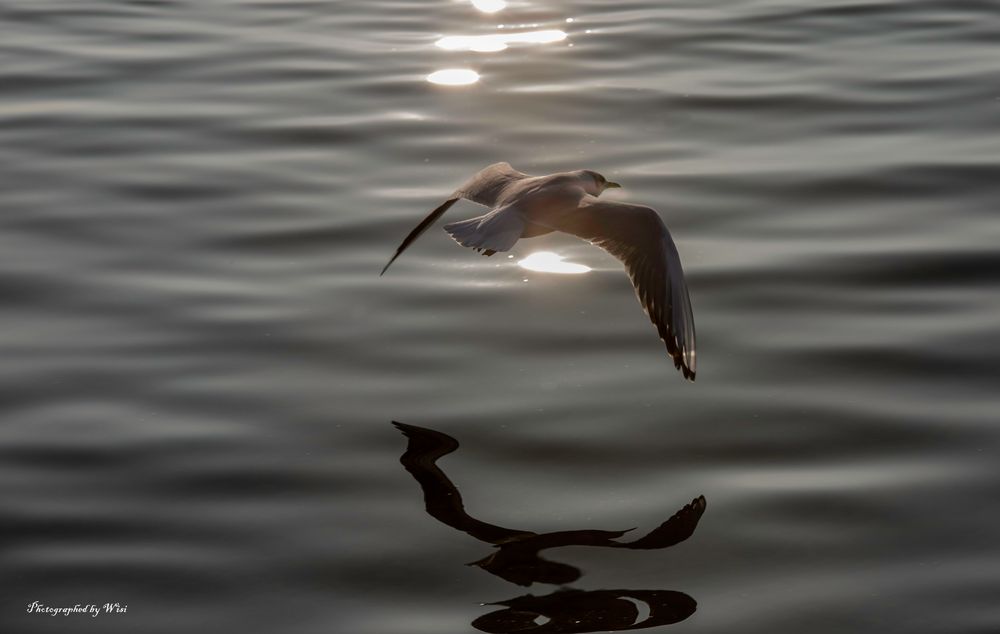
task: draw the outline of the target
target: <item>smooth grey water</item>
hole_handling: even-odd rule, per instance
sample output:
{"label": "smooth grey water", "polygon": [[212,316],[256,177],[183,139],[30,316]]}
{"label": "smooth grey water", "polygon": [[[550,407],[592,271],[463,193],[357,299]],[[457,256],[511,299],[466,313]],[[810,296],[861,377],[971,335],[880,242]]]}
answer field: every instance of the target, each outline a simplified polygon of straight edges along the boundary
{"label": "smooth grey water", "polygon": [[[466,632],[499,601],[558,592],[557,585],[518,586],[473,566],[490,548],[427,515],[419,486],[398,461],[408,444],[391,419],[443,432],[462,445],[438,464],[461,490],[468,514],[487,522],[541,532],[631,528],[643,536],[699,494],[708,506],[691,538],[667,550],[567,547],[543,555],[582,571],[571,587],[621,607],[615,596],[692,598],[698,609],[681,622],[648,632],[987,633],[1000,630],[999,406],[1000,2],[981,0],[516,1],[493,15],[457,1],[0,0],[0,289],[4,423],[0,428],[2,632],[256,632],[373,634]],[[699,330],[699,381],[688,384],[675,372],[617,262],[595,248],[559,235],[518,244],[514,259],[480,257],[434,229],[379,279],[378,271],[407,230],[474,170],[501,159],[530,174],[590,167],[624,184],[616,198],[659,208],[682,253]],[[440,37],[562,29],[566,39],[484,52],[441,49]],[[578,277],[528,272],[514,262],[541,249],[595,268]],[[32,600],[53,607],[120,602],[128,611],[98,616],[26,614]],[[447,67],[476,70],[481,80],[466,86],[435,86],[425,77]],[[449,217],[469,217],[475,206],[464,202]]]}

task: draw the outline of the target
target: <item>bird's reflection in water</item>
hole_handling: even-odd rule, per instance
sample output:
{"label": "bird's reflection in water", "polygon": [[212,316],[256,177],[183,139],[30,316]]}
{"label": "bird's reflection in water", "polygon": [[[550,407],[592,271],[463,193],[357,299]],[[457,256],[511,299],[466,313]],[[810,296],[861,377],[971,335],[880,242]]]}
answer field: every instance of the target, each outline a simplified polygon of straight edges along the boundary
{"label": "bird's reflection in water", "polygon": [[[492,633],[531,632],[535,634],[572,634],[601,631],[617,631],[634,630],[677,623],[684,620],[696,611],[696,601],[682,592],[646,590],[608,590],[586,591],[568,589],[540,597],[528,595],[492,604],[507,607],[482,616],[473,621],[472,625],[481,631]],[[645,605],[649,616],[641,618],[637,603]]]}
{"label": "bird's reflection in water", "polygon": [[[579,568],[541,558],[541,550],[565,546],[587,546],[639,550],[663,549],[678,544],[692,535],[707,505],[704,497],[699,496],[645,536],[630,542],[614,541],[630,531],[577,530],[542,533],[501,527],[475,519],[466,513],[459,491],[436,463],[439,458],[456,450],[460,444],[453,438],[437,431],[396,422],[395,426],[408,438],[408,447],[399,461],[422,487],[427,512],[439,521],[495,547],[491,554],[471,564],[513,583],[524,586],[536,583],[564,585],[576,581],[581,575]],[[661,590],[610,590],[588,591],[564,589],[545,596],[526,595],[494,604],[505,608],[477,618],[472,625],[484,632],[573,633],[632,630],[680,622],[695,612],[696,602],[684,593]],[[649,612],[644,617],[639,608]]]}

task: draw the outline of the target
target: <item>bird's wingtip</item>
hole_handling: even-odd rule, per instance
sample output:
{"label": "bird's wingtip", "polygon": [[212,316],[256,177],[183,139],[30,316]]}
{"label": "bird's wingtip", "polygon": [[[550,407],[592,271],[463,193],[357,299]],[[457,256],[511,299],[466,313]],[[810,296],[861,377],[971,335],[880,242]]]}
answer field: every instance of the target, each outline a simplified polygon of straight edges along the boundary
{"label": "bird's wingtip", "polygon": [[692,369],[685,360],[682,355],[672,353],[673,360],[675,368],[680,371],[685,380],[694,383],[696,378],[696,370]]}
{"label": "bird's wingtip", "polygon": [[395,260],[398,255],[399,254],[395,254],[390,260],[383,268],[379,274],[379,277],[382,277],[391,265]]}

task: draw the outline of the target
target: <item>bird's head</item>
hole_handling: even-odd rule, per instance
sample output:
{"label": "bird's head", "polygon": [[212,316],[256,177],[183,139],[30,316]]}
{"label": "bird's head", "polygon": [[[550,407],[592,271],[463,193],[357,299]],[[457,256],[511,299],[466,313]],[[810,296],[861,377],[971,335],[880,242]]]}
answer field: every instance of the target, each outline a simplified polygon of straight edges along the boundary
{"label": "bird's head", "polygon": [[610,181],[600,174],[590,170],[581,170],[581,178],[584,190],[589,194],[594,196],[598,196],[605,190],[611,188],[621,188],[621,185],[616,182]]}

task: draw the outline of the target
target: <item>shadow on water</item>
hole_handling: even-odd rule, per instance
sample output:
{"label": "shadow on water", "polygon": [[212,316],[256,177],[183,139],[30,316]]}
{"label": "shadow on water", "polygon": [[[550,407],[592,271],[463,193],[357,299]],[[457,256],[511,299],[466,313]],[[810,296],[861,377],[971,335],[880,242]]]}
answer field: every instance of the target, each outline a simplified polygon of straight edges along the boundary
{"label": "shadow on water", "polygon": [[[409,440],[400,462],[422,487],[427,512],[439,521],[496,548],[490,555],[466,565],[476,566],[509,582],[524,586],[539,583],[565,585],[578,580],[582,574],[579,568],[541,558],[540,551],[565,546],[587,546],[639,550],[653,550],[674,546],[692,535],[706,507],[705,497],[699,496],[645,536],[630,542],[614,541],[632,530],[610,531],[588,529],[539,533],[489,524],[467,515],[458,489],[435,462],[460,447],[458,441],[446,434],[429,429],[393,422]],[[691,616],[696,610],[696,601],[684,593],[665,590],[605,590],[587,591],[565,588],[544,596],[527,595],[490,604],[505,608],[476,618],[471,625],[481,631],[495,633],[520,632],[549,633],[574,633],[634,630],[677,623]],[[639,608],[649,611],[644,617]]]}

